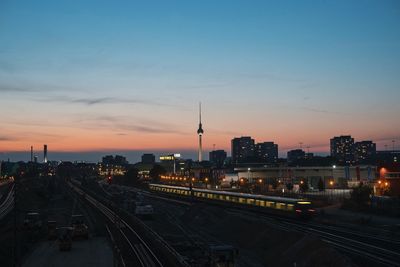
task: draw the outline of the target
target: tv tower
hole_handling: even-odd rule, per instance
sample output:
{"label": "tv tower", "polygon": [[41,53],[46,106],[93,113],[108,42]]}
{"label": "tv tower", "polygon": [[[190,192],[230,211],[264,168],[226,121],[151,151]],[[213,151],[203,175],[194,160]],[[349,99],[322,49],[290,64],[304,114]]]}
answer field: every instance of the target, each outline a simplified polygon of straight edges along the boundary
{"label": "tv tower", "polygon": [[199,141],[198,156],[198,161],[201,162],[202,160],[202,136],[204,132],[203,127],[202,129],[201,116],[201,101],[199,104],[199,127],[197,131],[197,133],[199,137]]}
{"label": "tv tower", "polygon": [[46,163],[47,163],[48,160],[47,155],[47,146],[45,143],[44,148],[44,158],[43,162]]}

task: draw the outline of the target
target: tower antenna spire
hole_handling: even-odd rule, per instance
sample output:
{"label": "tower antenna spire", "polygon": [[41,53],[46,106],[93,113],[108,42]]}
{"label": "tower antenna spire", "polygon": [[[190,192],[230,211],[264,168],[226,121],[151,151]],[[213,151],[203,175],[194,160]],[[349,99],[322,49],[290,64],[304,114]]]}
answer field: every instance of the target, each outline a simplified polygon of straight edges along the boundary
{"label": "tower antenna spire", "polygon": [[199,127],[197,131],[198,136],[199,138],[198,155],[198,161],[201,162],[202,160],[202,136],[204,132],[203,127],[202,129],[201,114],[201,102],[199,102]]}
{"label": "tower antenna spire", "polygon": [[199,102],[199,121],[201,124],[201,102]]}

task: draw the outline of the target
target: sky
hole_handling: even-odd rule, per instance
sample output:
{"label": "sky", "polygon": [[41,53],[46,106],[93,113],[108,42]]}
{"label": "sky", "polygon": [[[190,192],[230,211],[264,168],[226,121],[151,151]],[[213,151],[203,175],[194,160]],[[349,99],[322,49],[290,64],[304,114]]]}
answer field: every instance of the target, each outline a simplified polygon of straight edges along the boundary
{"label": "sky", "polygon": [[186,155],[194,156],[197,145],[198,103],[202,101],[205,150],[224,149],[230,153],[230,142],[233,137],[252,136],[257,142],[273,141],[279,144],[280,155],[285,155],[287,150],[299,147],[300,142],[312,152],[324,154],[329,152],[329,138],[350,133],[356,140],[374,140],[381,150],[394,139],[400,148],[400,1],[233,1],[75,1],[69,0],[47,1],[27,1],[1,0],[0,5],[0,159],[22,157],[28,159],[31,144],[40,151],[45,143],[59,160],[82,154],[81,158],[99,160],[94,152],[112,153],[118,151],[122,153],[148,151],[163,153],[186,151]]}

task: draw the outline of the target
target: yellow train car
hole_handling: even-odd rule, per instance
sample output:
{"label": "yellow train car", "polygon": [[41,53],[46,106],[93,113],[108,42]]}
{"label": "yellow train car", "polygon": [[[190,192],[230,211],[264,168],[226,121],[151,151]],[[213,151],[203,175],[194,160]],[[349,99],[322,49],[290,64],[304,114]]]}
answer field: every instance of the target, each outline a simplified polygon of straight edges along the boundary
{"label": "yellow train car", "polygon": [[149,184],[149,189],[152,191],[167,194],[178,196],[187,197],[192,196],[196,199],[200,200],[237,205],[252,207],[256,207],[262,210],[273,211],[283,214],[290,214],[299,217],[308,218],[315,214],[311,201],[301,199],[289,198],[270,196],[251,194],[232,192],[193,188],[192,190],[188,187],[174,186],[159,184]]}

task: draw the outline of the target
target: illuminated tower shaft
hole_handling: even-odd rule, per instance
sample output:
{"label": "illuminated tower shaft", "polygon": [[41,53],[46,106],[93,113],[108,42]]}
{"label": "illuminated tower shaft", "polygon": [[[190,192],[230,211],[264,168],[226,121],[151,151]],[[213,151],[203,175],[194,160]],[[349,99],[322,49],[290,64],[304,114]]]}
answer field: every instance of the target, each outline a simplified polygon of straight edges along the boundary
{"label": "illuminated tower shaft", "polygon": [[198,155],[198,159],[200,163],[202,160],[202,135],[199,135],[199,144]]}
{"label": "illuminated tower shaft", "polygon": [[43,162],[46,163],[47,163],[48,160],[47,155],[47,146],[45,143],[44,148],[44,158]]}
{"label": "illuminated tower shaft", "polygon": [[198,156],[198,161],[201,162],[202,160],[202,136],[204,132],[203,128],[202,130],[201,115],[201,103],[199,103],[199,127],[197,131],[199,138]]}

